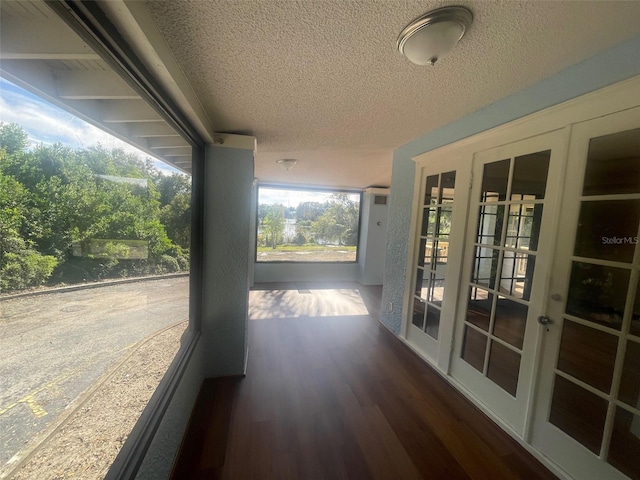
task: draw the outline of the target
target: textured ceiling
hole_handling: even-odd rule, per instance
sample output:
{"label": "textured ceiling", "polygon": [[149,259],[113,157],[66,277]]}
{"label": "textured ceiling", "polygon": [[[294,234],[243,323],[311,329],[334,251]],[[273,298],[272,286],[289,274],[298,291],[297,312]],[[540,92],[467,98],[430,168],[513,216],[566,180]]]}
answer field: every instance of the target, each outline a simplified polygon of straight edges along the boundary
{"label": "textured ceiling", "polygon": [[[432,67],[413,66],[395,50],[397,35],[409,21],[433,8],[443,6],[443,2],[378,0],[280,1],[204,1],[170,0],[147,2],[147,6],[217,131],[252,134],[259,140],[255,175],[262,181],[358,187],[390,184],[392,151],[399,146],[548,77],[640,33],[640,2],[504,1],[460,2],[474,11],[474,23],[457,48]],[[299,164],[287,173],[277,168],[275,159],[296,158]]]}

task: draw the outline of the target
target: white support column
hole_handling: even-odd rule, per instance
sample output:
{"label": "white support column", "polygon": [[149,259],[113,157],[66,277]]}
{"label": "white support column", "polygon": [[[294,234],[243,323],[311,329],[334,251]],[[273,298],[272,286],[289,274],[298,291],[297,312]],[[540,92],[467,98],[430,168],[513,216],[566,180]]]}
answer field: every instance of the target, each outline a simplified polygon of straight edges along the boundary
{"label": "white support column", "polygon": [[254,172],[254,157],[256,141],[254,137],[227,135],[220,138],[221,144],[207,145],[205,157],[204,259],[203,340],[203,369],[205,377],[244,374],[247,353],[248,295],[250,280],[250,270],[249,259],[253,229],[252,219],[255,206],[252,200]]}
{"label": "white support column", "polygon": [[[375,188],[366,188],[363,193],[359,250],[359,282],[364,285],[382,285],[383,281],[387,231],[388,203],[389,189]],[[385,203],[375,203],[378,197],[380,201]]]}

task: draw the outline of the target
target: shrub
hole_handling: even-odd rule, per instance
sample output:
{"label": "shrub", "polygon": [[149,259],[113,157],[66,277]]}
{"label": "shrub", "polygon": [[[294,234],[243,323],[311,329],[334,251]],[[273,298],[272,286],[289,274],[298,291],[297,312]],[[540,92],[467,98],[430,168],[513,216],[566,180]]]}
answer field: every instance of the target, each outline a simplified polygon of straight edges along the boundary
{"label": "shrub", "polygon": [[55,257],[47,255],[42,255],[37,252],[30,250],[24,250],[18,253],[7,252],[3,256],[0,268],[0,291],[4,292],[32,287],[43,284],[51,275],[58,262]]}
{"label": "shrub", "polygon": [[176,272],[181,270],[179,263],[177,259],[167,254],[161,256],[159,268],[160,273],[168,272],[166,273]]}
{"label": "shrub", "polygon": [[299,246],[305,245],[307,243],[307,239],[303,233],[302,232],[298,232],[294,238],[292,243]]}

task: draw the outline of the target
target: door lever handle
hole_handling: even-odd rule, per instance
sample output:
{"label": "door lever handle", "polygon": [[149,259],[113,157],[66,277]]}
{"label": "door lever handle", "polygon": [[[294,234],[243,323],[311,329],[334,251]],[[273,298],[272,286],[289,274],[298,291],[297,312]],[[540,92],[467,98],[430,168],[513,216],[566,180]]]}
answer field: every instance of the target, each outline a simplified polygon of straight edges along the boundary
{"label": "door lever handle", "polygon": [[540,324],[544,325],[548,325],[553,323],[553,322],[549,317],[540,315],[537,319]]}

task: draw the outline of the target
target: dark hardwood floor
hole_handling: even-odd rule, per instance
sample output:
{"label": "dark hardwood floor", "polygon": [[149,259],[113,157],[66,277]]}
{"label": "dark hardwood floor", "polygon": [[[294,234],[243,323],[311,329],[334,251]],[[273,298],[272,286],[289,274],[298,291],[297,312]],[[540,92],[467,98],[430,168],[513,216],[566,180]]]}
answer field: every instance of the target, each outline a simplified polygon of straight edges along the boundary
{"label": "dark hardwood floor", "polygon": [[[254,319],[249,322],[249,363],[246,377],[205,380],[173,474],[174,479],[390,479],[528,479],[555,478],[551,473],[410,351],[378,322],[380,289],[350,284],[327,286],[317,289],[308,284],[300,287],[270,285],[271,290],[257,290],[252,293]],[[337,302],[352,303],[351,314],[328,315],[325,303],[332,298]],[[276,307],[284,305],[296,315],[281,317]],[[271,319],[263,314],[269,310],[269,296],[273,299]],[[359,313],[363,304],[373,315]],[[311,305],[307,312],[301,305]]]}

